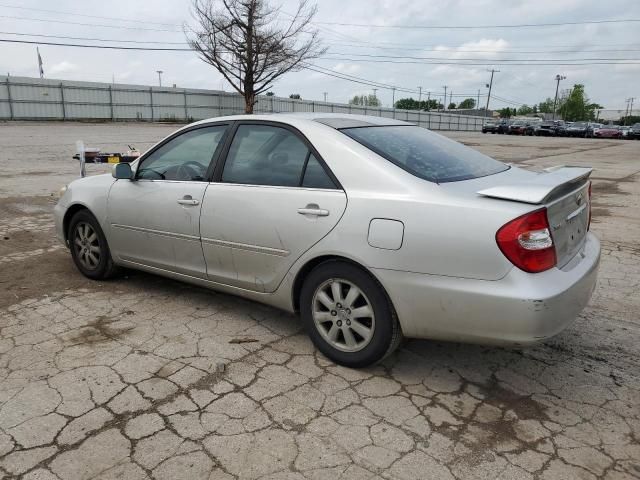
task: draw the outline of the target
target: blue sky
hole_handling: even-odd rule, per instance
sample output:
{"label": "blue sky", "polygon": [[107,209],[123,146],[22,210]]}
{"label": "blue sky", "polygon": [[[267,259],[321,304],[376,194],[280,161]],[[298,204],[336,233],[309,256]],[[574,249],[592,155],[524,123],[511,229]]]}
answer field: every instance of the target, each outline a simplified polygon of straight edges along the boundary
{"label": "blue sky", "polygon": [[[450,26],[468,26],[574,22],[610,19],[640,19],[640,2],[633,0],[606,2],[599,0],[445,0],[420,2],[399,0],[319,0],[316,18],[316,27],[329,50],[325,57],[314,61],[317,65],[347,74],[409,89],[420,87],[442,97],[444,84],[454,93],[454,102],[461,99],[457,94],[485,94],[490,75],[486,70],[495,64],[500,71],[494,78],[493,94],[511,102],[532,104],[554,94],[556,73],[566,76],[560,88],[583,82],[589,97],[608,108],[624,109],[629,96],[640,97],[640,23],[619,23],[526,28],[420,29],[343,26],[334,23],[353,23],[386,26],[415,25]],[[181,24],[191,21],[189,0],[135,0],[85,1],[0,0],[0,38],[38,40],[18,33],[126,40],[171,42],[178,46],[184,39]],[[153,52],[96,50],[40,45],[46,77],[53,78],[124,83],[157,84],[157,70],[163,70],[163,84],[169,85],[230,90],[217,72],[190,52]],[[301,94],[303,98],[321,100],[325,91],[331,101],[345,102],[355,94],[372,93],[371,87],[334,78],[307,70],[286,75],[272,89],[278,95]],[[0,43],[0,71],[15,75],[38,76],[35,45]],[[584,58],[618,58],[637,59],[633,65],[573,65],[569,66],[509,65],[500,59],[578,59]],[[406,56],[450,60],[466,59],[487,65],[439,65],[419,60],[415,63],[377,63],[369,60],[410,61]],[[377,94],[384,104],[391,104],[391,90],[378,89]],[[282,6],[282,12],[293,12],[297,1],[270,2]],[[41,41],[92,43],[84,40],[47,39],[39,37]],[[515,106],[507,102],[492,99],[492,107]],[[396,91],[396,99],[411,95]],[[369,57],[365,55],[384,55],[388,57]]]}

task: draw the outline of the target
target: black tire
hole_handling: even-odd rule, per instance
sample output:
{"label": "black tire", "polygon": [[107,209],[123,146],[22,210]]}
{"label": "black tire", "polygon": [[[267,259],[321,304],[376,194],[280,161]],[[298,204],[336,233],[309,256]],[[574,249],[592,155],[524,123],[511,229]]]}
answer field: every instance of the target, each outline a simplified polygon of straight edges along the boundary
{"label": "black tire", "polygon": [[[307,332],[314,344],[326,357],[339,364],[353,368],[360,368],[368,366],[380,361],[393,352],[398,346],[402,339],[401,329],[392,306],[384,290],[378,282],[367,273],[355,265],[340,261],[329,261],[319,265],[307,276],[302,287],[300,297],[300,308],[301,318]],[[364,301],[368,300],[375,319],[373,332],[367,344],[358,351],[343,351],[335,347],[325,339],[319,330],[323,326],[316,326],[313,313],[313,303],[316,292],[333,279],[349,282],[357,287],[364,295]]]}
{"label": "black tire", "polygon": [[[112,259],[106,238],[98,222],[92,214],[87,210],[79,210],[72,218],[70,222],[67,236],[72,257],[75,264],[79,271],[85,276],[93,280],[103,280],[113,277],[117,272],[117,268]],[[91,259],[82,253],[90,248],[99,248],[98,256],[94,254],[92,258],[98,258],[94,265],[91,264]],[[95,234],[95,239],[82,244],[82,234],[87,231],[87,225]],[[79,240],[81,244],[77,244],[76,240]]]}

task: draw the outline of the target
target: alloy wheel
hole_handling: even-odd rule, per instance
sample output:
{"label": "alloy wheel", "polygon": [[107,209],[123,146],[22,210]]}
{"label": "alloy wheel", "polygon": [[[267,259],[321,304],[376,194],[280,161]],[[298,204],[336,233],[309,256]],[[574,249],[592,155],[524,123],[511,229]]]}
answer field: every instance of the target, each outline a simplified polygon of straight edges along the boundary
{"label": "alloy wheel", "polygon": [[346,352],[353,352],[360,351],[368,345],[373,337],[375,326],[375,317],[372,304],[360,288],[345,279],[335,278],[326,281],[319,285],[314,294],[312,302],[312,316],[316,328],[326,342],[336,349]]}
{"label": "alloy wheel", "polygon": [[83,222],[79,222],[76,226],[73,242],[73,246],[78,260],[85,269],[90,270],[94,270],[99,266],[101,257],[101,249],[97,233],[89,223]]}

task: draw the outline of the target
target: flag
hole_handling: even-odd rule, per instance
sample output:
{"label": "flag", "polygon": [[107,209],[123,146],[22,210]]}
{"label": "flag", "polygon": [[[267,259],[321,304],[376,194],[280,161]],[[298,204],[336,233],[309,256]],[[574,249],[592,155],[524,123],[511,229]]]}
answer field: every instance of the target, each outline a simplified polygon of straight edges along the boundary
{"label": "flag", "polygon": [[39,48],[37,46],[37,52],[39,68],[40,78],[44,78],[43,62],[39,52]]}

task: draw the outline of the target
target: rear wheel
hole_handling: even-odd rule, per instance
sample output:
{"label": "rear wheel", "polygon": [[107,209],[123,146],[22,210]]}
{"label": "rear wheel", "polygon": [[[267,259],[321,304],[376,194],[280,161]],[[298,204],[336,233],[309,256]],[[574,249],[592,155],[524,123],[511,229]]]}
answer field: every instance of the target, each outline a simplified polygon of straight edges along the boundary
{"label": "rear wheel", "polygon": [[331,261],[320,265],[313,270],[305,280],[301,293],[300,302],[302,320],[311,339],[317,348],[326,356],[335,362],[349,367],[358,368],[370,365],[384,358],[396,349],[402,338],[400,327],[393,310],[382,287],[370,276],[358,267],[345,262]]}
{"label": "rear wheel", "polygon": [[87,210],[81,210],[74,215],[71,220],[69,226],[68,237],[72,257],[76,266],[82,274],[91,279],[97,280],[110,278],[116,273],[117,269],[111,257],[106,238],[98,222],[92,214]]}

